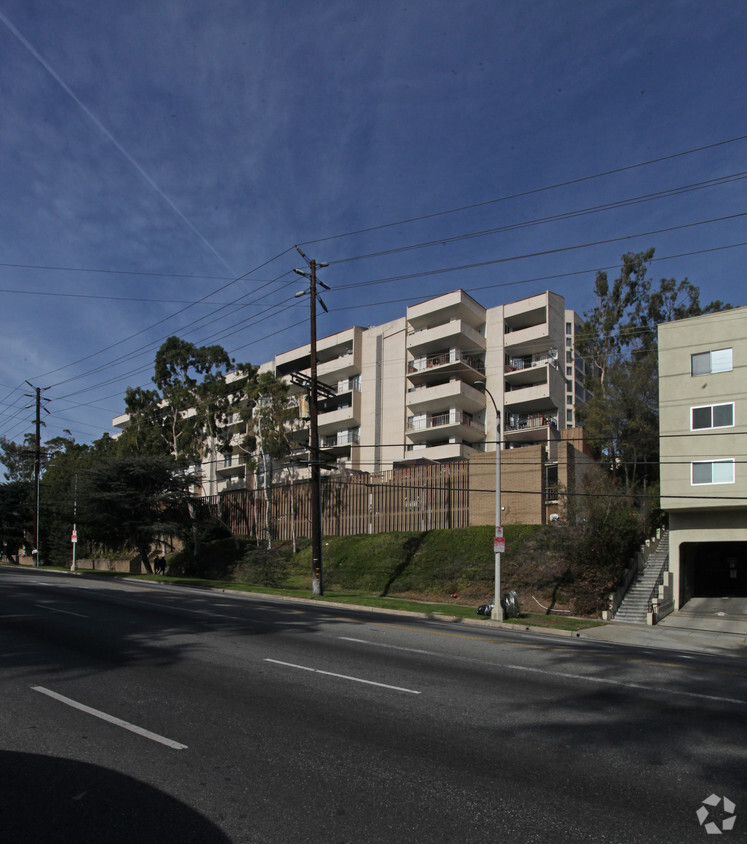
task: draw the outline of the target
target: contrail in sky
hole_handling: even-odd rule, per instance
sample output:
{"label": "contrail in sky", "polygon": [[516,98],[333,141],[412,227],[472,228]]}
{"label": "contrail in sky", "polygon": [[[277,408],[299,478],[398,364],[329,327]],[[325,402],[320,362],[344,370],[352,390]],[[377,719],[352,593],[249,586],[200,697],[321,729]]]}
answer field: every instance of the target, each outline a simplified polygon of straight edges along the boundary
{"label": "contrail in sky", "polygon": [[234,277],[236,273],[210,242],[206,238],[180,210],[125,148],[82,101],[42,56],[8,19],[1,11],[0,20],[13,35],[44,68],[83,111],[99,130],[120,152],[142,177],[169,206],[192,232],[199,238]]}

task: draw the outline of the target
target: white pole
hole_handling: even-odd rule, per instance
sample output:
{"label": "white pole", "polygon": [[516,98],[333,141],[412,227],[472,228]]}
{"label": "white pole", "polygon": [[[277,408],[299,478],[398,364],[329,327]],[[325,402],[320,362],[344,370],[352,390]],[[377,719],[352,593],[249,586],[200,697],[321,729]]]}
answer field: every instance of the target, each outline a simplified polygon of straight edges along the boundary
{"label": "white pole", "polygon": [[494,561],[494,604],[491,614],[491,619],[497,621],[504,621],[504,612],[501,603],[501,553],[498,549],[499,545],[498,540],[503,543],[501,493],[501,413],[492,394],[488,389],[485,381],[476,381],[474,386],[487,394],[490,398],[493,404],[496,416],[495,482],[495,514]]}
{"label": "white pole", "polygon": [[76,516],[77,518],[77,472],[74,477],[74,519],[72,543],[73,547],[72,552],[72,562],[71,571],[76,572],[76,559],[77,537]]}
{"label": "white pole", "polygon": [[[496,455],[495,459],[496,473],[495,481],[496,489],[496,499],[495,522],[496,528],[502,525],[501,490],[501,414],[497,407],[491,394],[495,408],[496,416]],[[495,584],[494,605],[491,615],[491,620],[504,621],[504,614],[501,602],[501,555],[496,542],[494,580]]]}

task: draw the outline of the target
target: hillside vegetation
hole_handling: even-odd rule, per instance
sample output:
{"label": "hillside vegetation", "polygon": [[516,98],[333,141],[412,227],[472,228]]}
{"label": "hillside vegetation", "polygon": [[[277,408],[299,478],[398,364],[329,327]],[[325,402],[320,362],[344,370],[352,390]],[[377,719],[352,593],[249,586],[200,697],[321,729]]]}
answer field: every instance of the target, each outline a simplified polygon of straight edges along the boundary
{"label": "hillside vegetation", "polygon": [[[325,538],[323,542],[324,589],[359,595],[383,596],[468,605],[487,602],[492,598],[494,586],[493,526],[479,526],[459,529]],[[506,551],[502,556],[502,590],[515,589],[525,611],[541,612],[543,608],[569,610],[575,614],[597,616],[606,605],[606,596],[615,588],[628,561],[642,538],[638,520],[617,510],[617,517],[594,528],[527,525],[505,526]],[[252,541],[227,539],[206,544],[199,559],[180,553],[169,558],[169,573],[230,580],[256,586],[299,589],[310,587],[311,553],[308,540],[303,541],[295,555],[287,545],[278,545],[270,551]]]}

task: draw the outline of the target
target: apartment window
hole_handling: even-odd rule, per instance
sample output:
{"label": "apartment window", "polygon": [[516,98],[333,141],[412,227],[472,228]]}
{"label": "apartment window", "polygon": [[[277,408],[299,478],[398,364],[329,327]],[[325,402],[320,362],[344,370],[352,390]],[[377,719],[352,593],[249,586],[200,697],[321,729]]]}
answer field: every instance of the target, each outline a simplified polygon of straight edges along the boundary
{"label": "apartment window", "polygon": [[566,346],[567,348],[571,348],[573,344],[573,342],[572,337],[566,337]]}
{"label": "apartment window", "polygon": [[691,408],[691,430],[698,430],[725,427],[732,427],[734,424],[734,403],[726,403],[726,404],[695,407]]}
{"label": "apartment window", "polygon": [[691,376],[697,376],[732,371],[732,348],[695,354],[691,355]]}
{"label": "apartment window", "polygon": [[572,334],[572,323],[568,322],[566,324],[566,334]]}
{"label": "apartment window", "polygon": [[567,349],[566,354],[566,363],[573,363],[573,351]]}
{"label": "apartment window", "polygon": [[566,373],[569,378],[573,378],[573,367],[571,366],[567,366],[566,369]]}
{"label": "apartment window", "polygon": [[691,467],[692,476],[691,485],[721,484],[734,483],[735,479],[735,473],[734,469],[735,463],[734,459],[727,459],[723,460],[692,462]]}
{"label": "apartment window", "polygon": [[566,399],[567,405],[572,405],[573,403],[573,395],[572,393],[568,393]]}
{"label": "apartment window", "polygon": [[573,422],[573,410],[569,409],[567,409],[566,415],[567,423],[572,424]]}

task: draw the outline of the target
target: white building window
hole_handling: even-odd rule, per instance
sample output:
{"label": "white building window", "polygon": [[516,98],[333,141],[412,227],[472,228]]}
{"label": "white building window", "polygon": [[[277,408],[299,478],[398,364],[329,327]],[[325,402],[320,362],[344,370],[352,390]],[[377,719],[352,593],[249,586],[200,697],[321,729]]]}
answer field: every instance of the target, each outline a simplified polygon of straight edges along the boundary
{"label": "white building window", "polygon": [[691,408],[691,430],[698,430],[725,427],[732,427],[734,424],[734,403],[726,403],[726,404],[703,406]]}
{"label": "white building window", "polygon": [[726,460],[705,461],[693,462],[691,465],[691,485],[722,484],[735,483],[735,463],[734,459],[724,459]]}
{"label": "white building window", "polygon": [[691,355],[691,376],[697,376],[732,371],[733,367],[732,362],[732,348],[706,352]]}

